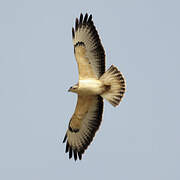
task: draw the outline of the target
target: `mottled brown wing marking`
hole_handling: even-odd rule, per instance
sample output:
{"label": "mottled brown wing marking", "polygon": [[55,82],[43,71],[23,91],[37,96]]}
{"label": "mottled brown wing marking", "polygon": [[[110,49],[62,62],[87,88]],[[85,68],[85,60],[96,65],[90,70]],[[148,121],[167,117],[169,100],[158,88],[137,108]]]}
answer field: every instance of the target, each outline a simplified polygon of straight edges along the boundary
{"label": "mottled brown wing marking", "polygon": [[79,75],[79,79],[95,78],[97,78],[97,77],[94,72],[92,68],[91,64],[88,58],[87,56],[86,58],[86,50],[85,46],[81,45],[77,45],[79,46],[75,46],[75,55],[78,66]]}
{"label": "mottled brown wing marking", "polygon": [[77,104],[75,110],[75,111],[72,117],[69,125],[72,129],[72,130],[75,129],[76,129],[76,130],[81,128],[81,124],[83,119],[87,113],[90,106],[91,106],[93,98],[93,96],[80,96],[79,94]]}

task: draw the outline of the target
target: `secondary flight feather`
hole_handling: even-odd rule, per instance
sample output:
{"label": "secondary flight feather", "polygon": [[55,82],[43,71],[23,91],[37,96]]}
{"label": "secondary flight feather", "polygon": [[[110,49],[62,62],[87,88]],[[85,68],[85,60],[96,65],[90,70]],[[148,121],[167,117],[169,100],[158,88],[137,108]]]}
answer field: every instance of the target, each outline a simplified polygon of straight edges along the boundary
{"label": "secondary flight feather", "polygon": [[66,142],[66,147],[65,152],[69,154],[69,158],[74,157],[75,160],[82,159],[82,155],[90,144],[91,143],[96,132],[98,130],[102,120],[103,106],[103,98],[110,102],[113,106],[117,106],[120,102],[125,92],[125,80],[123,76],[119,70],[113,65],[105,72],[105,52],[100,39],[97,31],[92,20],[92,15],[88,16],[87,12],[84,17],[81,13],[79,19],[77,17],[75,23],[75,28],[72,28],[72,35],[74,48],[74,52],[75,56],[78,66],[79,75],[79,79],[78,83],[71,87],[68,91],[76,93],[78,97],[76,106],[75,111],[70,120],[67,132],[66,133],[63,142]]}

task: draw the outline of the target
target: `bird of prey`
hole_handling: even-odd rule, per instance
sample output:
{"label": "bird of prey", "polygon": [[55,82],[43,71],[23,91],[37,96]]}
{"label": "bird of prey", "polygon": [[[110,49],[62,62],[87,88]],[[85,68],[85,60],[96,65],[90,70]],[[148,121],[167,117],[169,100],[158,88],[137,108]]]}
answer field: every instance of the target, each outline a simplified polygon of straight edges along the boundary
{"label": "bird of prey", "polygon": [[71,87],[68,91],[76,93],[78,97],[76,106],[75,111],[70,120],[68,128],[64,138],[63,143],[66,142],[66,147],[65,152],[69,154],[69,160],[73,155],[76,162],[77,158],[81,160],[83,154],[92,141],[94,136],[100,125],[102,120],[103,106],[103,98],[105,99],[114,106],[117,106],[120,102],[125,92],[125,80],[123,76],[119,70],[112,64],[109,69],[105,72],[105,52],[100,39],[97,31],[92,20],[92,15],[88,15],[87,13],[83,16],[81,13],[79,19],[77,17],[75,23],[75,28],[72,28],[72,36],[74,48],[74,52],[78,67],[79,77],[78,83]]}

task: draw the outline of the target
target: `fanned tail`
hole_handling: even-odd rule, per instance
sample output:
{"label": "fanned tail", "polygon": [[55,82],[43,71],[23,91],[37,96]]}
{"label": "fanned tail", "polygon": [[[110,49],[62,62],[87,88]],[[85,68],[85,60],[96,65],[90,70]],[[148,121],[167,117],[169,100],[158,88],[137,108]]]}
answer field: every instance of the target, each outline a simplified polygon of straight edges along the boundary
{"label": "fanned tail", "polygon": [[107,86],[107,90],[102,94],[100,95],[108,101],[114,106],[117,106],[119,104],[123,97],[125,92],[125,89],[126,85],[125,80],[123,76],[119,70],[113,65],[111,65],[111,66],[100,78],[100,80],[105,84],[103,85]]}

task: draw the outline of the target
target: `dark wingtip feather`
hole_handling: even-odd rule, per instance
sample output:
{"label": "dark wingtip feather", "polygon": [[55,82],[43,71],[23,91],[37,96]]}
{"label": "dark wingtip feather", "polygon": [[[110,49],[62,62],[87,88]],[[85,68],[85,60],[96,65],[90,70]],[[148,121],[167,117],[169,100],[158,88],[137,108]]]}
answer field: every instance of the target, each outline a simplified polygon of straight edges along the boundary
{"label": "dark wingtip feather", "polygon": [[86,12],[83,22],[85,24],[87,22],[88,14]]}
{"label": "dark wingtip feather", "polygon": [[81,152],[78,152],[79,161],[80,160],[82,159],[82,155]]}
{"label": "dark wingtip feather", "polygon": [[72,34],[73,40],[75,38],[75,34],[73,26],[72,28]]}
{"label": "dark wingtip feather", "polygon": [[90,23],[92,20],[92,14],[91,14],[88,19],[88,23]]}
{"label": "dark wingtip feather", "polygon": [[76,18],[75,25],[75,31],[77,31],[78,27],[78,18]]}
{"label": "dark wingtip feather", "polygon": [[77,158],[77,151],[76,150],[72,151],[74,152],[74,159],[76,162]]}
{"label": "dark wingtip feather", "polygon": [[69,143],[67,141],[66,145],[66,149],[65,152],[66,154],[69,150]]}
{"label": "dark wingtip feather", "polygon": [[80,15],[79,24],[82,25],[83,19],[83,14],[81,13]]}
{"label": "dark wingtip feather", "polygon": [[73,158],[72,157],[72,147],[70,147],[69,150],[69,159]]}
{"label": "dark wingtip feather", "polygon": [[64,144],[67,138],[67,134],[65,134],[65,136],[63,140],[63,142]]}

